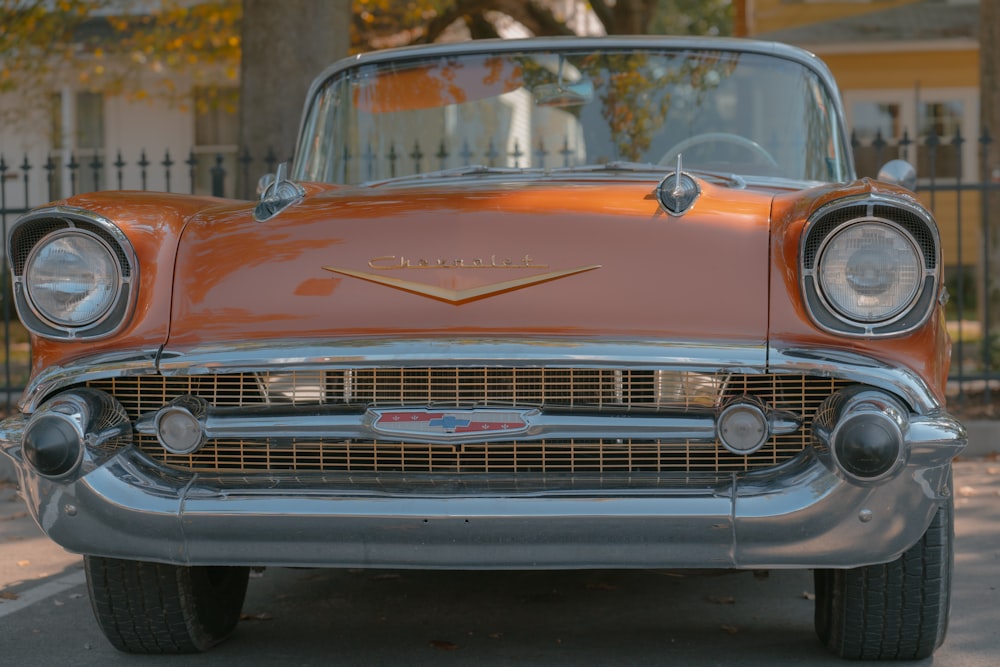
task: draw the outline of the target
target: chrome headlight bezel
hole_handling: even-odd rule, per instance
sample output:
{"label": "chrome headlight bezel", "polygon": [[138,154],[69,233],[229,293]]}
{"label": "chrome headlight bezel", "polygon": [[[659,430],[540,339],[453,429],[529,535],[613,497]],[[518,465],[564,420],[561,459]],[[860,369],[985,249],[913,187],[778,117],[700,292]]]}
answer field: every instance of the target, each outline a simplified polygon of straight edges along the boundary
{"label": "chrome headlight bezel", "polygon": [[[826,331],[848,336],[869,337],[901,335],[912,331],[925,323],[937,305],[941,287],[940,266],[940,241],[938,229],[930,214],[916,203],[905,199],[881,196],[864,196],[833,202],[814,213],[807,222],[800,249],[800,269],[802,293],[809,316],[817,326]],[[859,230],[867,230],[869,234],[895,243],[895,253],[900,263],[886,272],[890,275],[902,270],[909,285],[897,295],[897,300],[877,308],[864,304],[862,290],[857,290],[855,303],[845,302],[850,296],[850,289],[839,295],[833,291],[823,270],[836,252],[830,249],[853,234],[857,243]],[[861,242],[858,250],[868,250]],[[839,285],[842,289],[849,281],[845,280]],[[873,249],[879,243],[871,241]]]}
{"label": "chrome headlight bezel", "polygon": [[[95,326],[108,317],[122,289],[122,273],[112,248],[97,235],[87,230],[69,228],[49,233],[33,246],[24,263],[23,285],[25,299],[35,315],[53,327],[73,330]],[[61,271],[66,275],[56,276]],[[98,302],[88,306],[88,302]]]}
{"label": "chrome headlight bezel", "polygon": [[[50,339],[95,339],[112,335],[120,330],[129,319],[135,304],[138,266],[133,248],[124,233],[107,219],[87,211],[69,207],[52,207],[31,212],[17,221],[11,230],[8,241],[8,251],[13,279],[14,301],[21,320],[32,333]],[[59,313],[45,305],[41,288],[31,282],[32,267],[46,249],[57,243],[66,244],[66,240],[86,245],[107,263],[106,302],[89,315],[75,321],[69,312]]]}

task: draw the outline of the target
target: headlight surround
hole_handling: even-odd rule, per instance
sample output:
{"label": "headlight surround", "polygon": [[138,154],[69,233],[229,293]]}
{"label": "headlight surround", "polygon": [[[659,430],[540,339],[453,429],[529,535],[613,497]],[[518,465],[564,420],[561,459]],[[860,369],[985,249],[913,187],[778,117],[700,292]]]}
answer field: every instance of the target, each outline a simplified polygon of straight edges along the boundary
{"label": "headlight surround", "polygon": [[7,240],[7,250],[13,281],[13,296],[19,317],[32,334],[54,340],[94,340],[114,335],[127,325],[136,305],[139,269],[136,253],[124,231],[107,218],[84,209],[66,206],[53,206],[35,210],[18,219],[11,228]]}
{"label": "headlight surround", "polygon": [[868,220],[845,226],[829,236],[821,247],[817,271],[820,292],[833,310],[849,320],[867,323],[883,322],[896,316],[908,309],[914,302],[923,284],[924,273],[922,256],[911,236],[897,226],[881,221]]}
{"label": "headlight surround", "polygon": [[900,335],[917,329],[931,317],[942,293],[940,235],[932,215],[911,198],[872,193],[833,201],[814,212],[807,222],[801,238],[800,255],[800,277],[804,304],[811,319],[820,329],[845,336],[872,337]]}
{"label": "headlight surround", "polygon": [[95,324],[107,316],[116,302],[122,285],[122,277],[119,263],[112,249],[100,238],[83,230],[73,229],[55,232],[40,241],[32,250],[25,262],[24,283],[27,298],[38,316],[56,326],[65,327],[81,327]]}

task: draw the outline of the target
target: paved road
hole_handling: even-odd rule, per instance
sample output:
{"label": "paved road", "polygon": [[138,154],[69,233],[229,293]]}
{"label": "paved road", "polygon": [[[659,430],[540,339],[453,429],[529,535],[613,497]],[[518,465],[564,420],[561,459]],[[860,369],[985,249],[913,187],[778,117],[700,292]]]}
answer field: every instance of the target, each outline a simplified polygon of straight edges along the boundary
{"label": "paved road", "polygon": [[[452,572],[269,570],[252,579],[242,621],[231,641],[204,655],[158,660],[120,654],[108,645],[93,621],[78,559],[48,542],[26,515],[11,486],[0,486],[0,664],[7,665],[238,665],[242,667],[284,665],[406,666],[491,665],[712,665],[781,666],[865,664],[841,662],[823,651],[812,631],[812,580],[808,572],[772,572],[764,579],[749,573],[681,576],[670,572]],[[939,667],[994,667],[1000,652],[997,612],[1000,602],[1000,462],[994,457],[960,462],[956,465],[957,517],[956,575],[949,638],[935,658],[918,664]]]}

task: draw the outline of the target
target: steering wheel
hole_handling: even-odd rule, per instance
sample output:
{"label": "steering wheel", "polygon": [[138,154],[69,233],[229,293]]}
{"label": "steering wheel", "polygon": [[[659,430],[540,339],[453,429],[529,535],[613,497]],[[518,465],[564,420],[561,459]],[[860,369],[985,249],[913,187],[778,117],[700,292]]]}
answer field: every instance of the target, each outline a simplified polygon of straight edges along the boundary
{"label": "steering wheel", "polygon": [[695,146],[703,144],[721,143],[735,145],[749,150],[761,158],[767,165],[778,168],[778,164],[772,155],[760,144],[744,136],[726,132],[705,132],[688,137],[671,147],[659,160],[659,164],[667,166],[675,164],[678,155]]}

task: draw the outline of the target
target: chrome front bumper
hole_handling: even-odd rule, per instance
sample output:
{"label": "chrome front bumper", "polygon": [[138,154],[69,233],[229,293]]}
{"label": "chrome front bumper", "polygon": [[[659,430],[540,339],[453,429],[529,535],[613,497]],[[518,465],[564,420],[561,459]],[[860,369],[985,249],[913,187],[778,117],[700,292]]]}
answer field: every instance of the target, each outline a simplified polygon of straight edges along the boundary
{"label": "chrome front bumper", "polygon": [[[18,464],[21,488],[39,525],[52,539],[72,552],[183,564],[229,564],[298,566],[462,568],[723,568],[846,567],[890,560],[919,540],[939,504],[950,494],[950,460],[965,444],[964,430],[951,420],[939,417],[911,424],[911,459],[894,478],[867,485],[845,481],[825,457],[809,450],[791,464],[769,473],[734,475],[725,483],[664,489],[529,492],[427,493],[416,479],[407,493],[399,479],[363,494],[321,478],[232,478],[174,474],[152,466],[133,450],[129,449],[69,484],[42,478],[23,465],[17,447],[5,448]],[[7,438],[18,429],[9,421],[4,424]]]}
{"label": "chrome front bumper", "polygon": [[[890,473],[865,482],[846,475],[822,440],[787,463],[771,470],[700,478],[696,476],[651,478],[555,476],[497,488],[484,481],[470,485],[442,476],[372,475],[361,480],[349,474],[214,474],[178,472],[155,464],[132,446],[102,457],[88,453],[75,472],[54,479],[39,475],[23,457],[24,417],[0,422],[0,448],[17,463],[21,489],[38,524],[52,539],[72,552],[191,565],[234,565],[489,569],[494,568],[838,568],[889,561],[919,540],[938,507],[950,495],[950,462],[967,443],[964,428],[940,408],[918,379],[858,356],[783,353],[782,369],[819,368],[893,393],[907,403],[904,454]],[[709,365],[699,357],[690,367]],[[161,363],[165,372],[178,362]]]}

